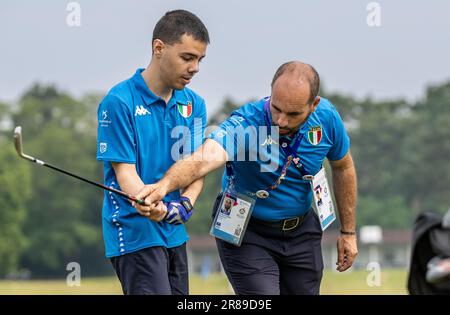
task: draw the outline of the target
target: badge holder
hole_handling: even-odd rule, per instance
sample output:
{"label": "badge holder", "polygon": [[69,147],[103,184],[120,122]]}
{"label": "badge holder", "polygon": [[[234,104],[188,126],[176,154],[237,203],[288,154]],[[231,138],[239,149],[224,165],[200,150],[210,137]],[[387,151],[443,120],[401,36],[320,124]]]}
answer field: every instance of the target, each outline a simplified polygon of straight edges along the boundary
{"label": "badge holder", "polygon": [[237,246],[241,245],[243,237],[246,231],[247,227],[256,199],[253,198],[245,194],[238,193],[235,189],[229,186],[225,191],[220,202],[213,221],[210,231],[210,235],[230,243]]}
{"label": "badge holder", "polygon": [[320,171],[312,178],[310,180],[310,184],[312,189],[313,197],[313,203],[314,209],[318,215],[321,226],[323,231],[336,219],[335,208],[332,196],[332,191],[330,190],[326,175],[325,169],[322,167]]}

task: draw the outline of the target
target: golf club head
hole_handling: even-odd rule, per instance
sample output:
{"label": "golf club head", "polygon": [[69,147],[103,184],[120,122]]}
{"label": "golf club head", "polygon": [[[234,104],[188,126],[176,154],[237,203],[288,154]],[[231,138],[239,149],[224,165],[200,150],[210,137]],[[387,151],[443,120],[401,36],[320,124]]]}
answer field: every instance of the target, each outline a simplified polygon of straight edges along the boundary
{"label": "golf club head", "polygon": [[14,142],[16,151],[19,156],[23,158],[31,161],[35,161],[35,159],[33,157],[26,155],[23,153],[22,140],[22,130],[21,126],[17,126],[14,131]]}
{"label": "golf club head", "polygon": [[17,126],[14,131],[14,140],[15,148],[19,156],[21,156],[23,155],[22,144],[22,137],[21,132],[22,134],[21,126]]}

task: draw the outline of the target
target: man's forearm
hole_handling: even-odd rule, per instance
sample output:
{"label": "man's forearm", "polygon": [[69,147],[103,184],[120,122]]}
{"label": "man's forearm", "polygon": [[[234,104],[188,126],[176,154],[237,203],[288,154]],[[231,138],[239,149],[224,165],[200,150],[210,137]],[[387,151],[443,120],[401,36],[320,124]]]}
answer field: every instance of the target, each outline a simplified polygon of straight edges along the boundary
{"label": "man's forearm", "polygon": [[205,143],[190,156],[187,158],[177,162],[168,170],[164,176],[158,183],[166,189],[167,193],[174,191],[174,190],[186,187],[195,181],[203,177],[210,172],[225,164],[227,160],[227,153],[216,141],[209,139],[205,141]]}
{"label": "man's forearm", "polygon": [[357,192],[357,186],[356,173],[355,169],[352,165],[351,167],[340,169],[342,168],[333,169],[333,184],[337,206],[339,214],[341,225],[341,229],[345,231],[355,231],[356,227],[356,217],[355,210],[356,212]]}
{"label": "man's forearm", "polygon": [[183,196],[188,197],[192,204],[193,205],[194,205],[197,199],[203,188],[204,181],[204,177],[195,181],[183,190],[182,195]]}
{"label": "man's forearm", "polygon": [[121,190],[131,195],[135,195],[139,193],[139,192],[144,186],[144,184],[139,176],[136,171],[134,164],[116,163],[112,163],[116,176],[119,185]]}
{"label": "man's forearm", "polygon": [[201,166],[202,162],[200,161],[193,161],[192,156],[184,160],[181,160],[174,164],[167,172],[164,176],[158,183],[166,188],[167,192],[172,192],[172,191],[186,187],[198,179],[203,177],[205,175],[199,174],[198,170]]}

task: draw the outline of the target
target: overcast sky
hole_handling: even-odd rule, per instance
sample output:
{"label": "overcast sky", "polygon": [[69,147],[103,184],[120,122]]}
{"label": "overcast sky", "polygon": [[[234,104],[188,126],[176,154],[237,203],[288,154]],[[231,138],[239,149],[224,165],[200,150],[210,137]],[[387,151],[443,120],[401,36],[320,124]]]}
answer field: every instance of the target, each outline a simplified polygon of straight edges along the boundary
{"label": "overcast sky", "polygon": [[81,11],[81,27],[71,27],[65,22],[69,12],[65,7],[72,1],[54,0],[27,1],[19,0],[0,0],[0,100],[13,101],[35,81],[53,83],[77,97],[92,91],[106,92],[115,84],[131,76],[137,67],[146,67],[151,57],[151,38],[154,25],[166,11],[181,8],[192,11],[202,19],[210,32],[211,42],[206,57],[190,87],[205,98],[212,113],[227,94],[239,101],[262,97],[270,93],[270,81],[277,67],[285,61],[296,59],[310,63],[316,67],[327,89],[363,97],[370,95],[378,99],[405,97],[412,101],[422,96],[429,83],[441,83],[450,79],[450,1],[377,1],[381,8],[380,27],[369,27],[366,16],[376,11],[366,9],[370,1],[357,0],[339,1],[298,1],[228,0],[224,1],[202,0],[177,1],[173,0],[116,0],[79,0]]}

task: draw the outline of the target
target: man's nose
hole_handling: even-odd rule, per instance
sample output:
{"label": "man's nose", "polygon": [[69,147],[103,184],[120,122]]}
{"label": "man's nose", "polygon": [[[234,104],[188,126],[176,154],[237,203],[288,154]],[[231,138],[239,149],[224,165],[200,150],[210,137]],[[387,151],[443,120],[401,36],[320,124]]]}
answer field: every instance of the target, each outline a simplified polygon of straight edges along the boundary
{"label": "man's nose", "polygon": [[288,125],[288,121],[285,115],[284,114],[280,114],[277,121],[277,125],[282,128],[287,127]]}
{"label": "man's nose", "polygon": [[190,74],[195,74],[199,72],[199,64],[201,64],[197,61],[196,61],[192,64],[191,65],[188,70]]}

